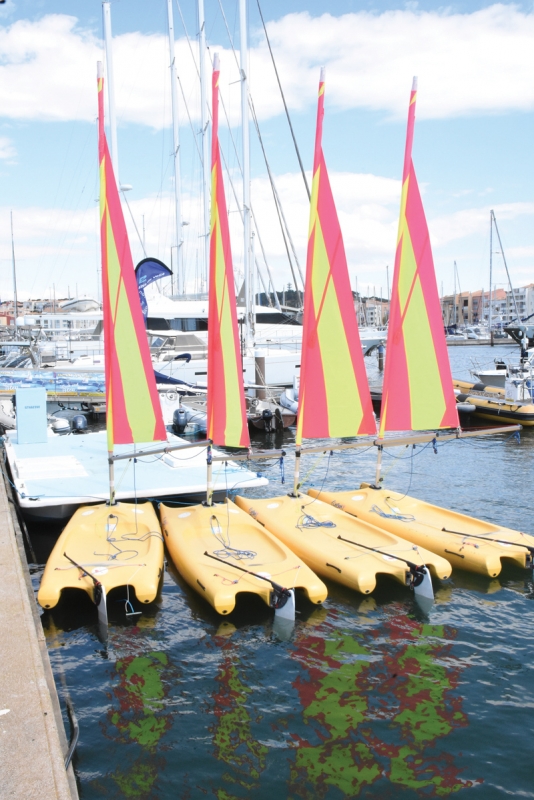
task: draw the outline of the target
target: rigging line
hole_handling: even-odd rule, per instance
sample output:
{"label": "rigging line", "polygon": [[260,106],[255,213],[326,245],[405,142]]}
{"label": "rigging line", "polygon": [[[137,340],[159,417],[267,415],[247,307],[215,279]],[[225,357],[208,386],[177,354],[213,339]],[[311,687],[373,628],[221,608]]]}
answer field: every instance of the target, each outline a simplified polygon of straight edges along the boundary
{"label": "rigging line", "polygon": [[270,41],[261,9],[259,0],[257,0],[258,8],[271,58],[282,98],[287,118],[299,163],[308,198],[311,202],[311,195],[304,167],[303,166],[299,149],[294,132],[292,124],[281,83]]}
{"label": "rigging line", "polygon": [[143,251],[145,257],[147,256],[146,252],[142,238],[140,234],[132,212],[127,199],[125,192],[119,186],[119,190],[122,195],[123,199],[125,202],[129,212],[136,232]]}
{"label": "rigging line", "polygon": [[[274,196],[275,196],[275,201],[279,207],[281,216],[293,253],[302,284],[304,287],[304,279],[302,271],[294,245],[284,213],[283,208],[269,164],[264,146],[252,98],[249,95],[249,102],[255,127],[266,165]],[[295,286],[298,292],[297,284],[295,280]]]}
{"label": "rigging line", "polygon": [[192,48],[190,39],[180,5],[179,0],[176,0],[176,4],[181,20],[184,30],[189,48],[198,78],[200,79],[200,74],[198,66]]}
{"label": "rigging line", "polygon": [[[303,286],[304,286],[304,278],[289,229],[285,217],[280,199],[273,179],[259,126],[251,93],[248,91],[248,101],[259,142],[261,147],[268,173],[275,201],[280,208],[281,215],[292,250],[294,257]],[[241,73],[240,67],[230,31],[226,19],[222,5],[221,0],[218,0],[221,11],[238,70]],[[296,290],[299,294],[298,285],[292,268],[292,272]],[[236,149],[236,156],[239,164],[239,158]],[[255,217],[253,213],[254,221],[257,229]],[[291,265],[291,260],[288,252],[288,257]],[[308,189],[308,196],[310,199],[310,194]],[[281,227],[283,222],[280,222]],[[274,286],[271,281],[274,291]]]}
{"label": "rigging line", "polygon": [[197,136],[198,132],[195,131],[192,120],[190,115],[187,101],[185,95],[182,83],[180,78],[177,74],[178,85],[179,84],[187,115],[197,151],[200,160],[201,166],[203,163],[203,157],[200,149],[198,143]]}
{"label": "rigging line", "polygon": [[[240,205],[236,190],[223,150],[220,148],[220,153],[233,194],[242,223],[244,222],[244,217],[242,209]],[[268,265],[262,240],[259,232],[254,213],[251,209],[258,238],[264,258],[265,264],[271,284],[272,285],[272,279],[269,266]],[[269,303],[269,307],[274,307],[266,287],[260,266],[256,257],[254,259],[258,274]]]}
{"label": "rigging line", "polygon": [[[251,94],[249,90],[248,95],[249,107],[251,111],[256,130],[266,165],[267,170],[272,189],[280,225],[297,294],[300,293],[293,268],[282,224],[282,217],[286,228],[287,234],[291,244],[303,286],[304,280],[301,269],[283,212],[281,218],[279,207],[281,208],[281,203],[275,187],[272,175],[260,131]],[[241,74],[240,64],[238,60],[233,41],[222,5],[221,0],[218,0],[221,12],[225,25],[228,37],[240,76]],[[242,175],[243,173],[236,147],[231,131],[231,127],[229,126],[230,135],[236,156],[237,161]],[[221,97],[221,103],[228,123],[228,117],[225,110],[224,103]],[[258,232],[257,225],[254,213],[251,207],[252,213],[257,232]],[[269,272],[270,281],[274,291],[274,285]]]}
{"label": "rigging line", "polygon": [[[276,294],[274,285],[269,265],[267,259],[263,243],[252,204],[251,205],[251,212],[256,232],[262,253],[269,280],[275,296],[276,309],[281,310]],[[226,121],[230,138],[234,151],[241,176],[243,176],[243,171],[239,157],[235,140],[233,136],[232,129],[222,94],[220,94],[219,99]],[[221,156],[234,197],[236,204],[242,223],[244,222],[244,216],[237,194],[229,167],[223,150],[220,149]],[[257,270],[268,300],[270,308],[274,306],[267,291],[265,285],[258,261],[257,257],[254,258]],[[207,52],[211,62],[211,52]],[[211,117],[211,109],[209,112]]]}

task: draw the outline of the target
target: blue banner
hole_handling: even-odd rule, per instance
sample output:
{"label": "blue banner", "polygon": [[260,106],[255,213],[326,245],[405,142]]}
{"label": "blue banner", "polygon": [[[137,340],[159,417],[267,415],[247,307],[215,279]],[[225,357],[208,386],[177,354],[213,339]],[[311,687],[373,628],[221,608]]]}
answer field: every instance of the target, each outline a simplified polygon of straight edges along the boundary
{"label": "blue banner", "polygon": [[171,271],[161,260],[154,258],[145,258],[139,262],[135,268],[136,277],[142,311],[146,325],[148,310],[148,305],[146,300],[145,291],[146,287],[156,280],[163,277],[168,277],[172,275]]}

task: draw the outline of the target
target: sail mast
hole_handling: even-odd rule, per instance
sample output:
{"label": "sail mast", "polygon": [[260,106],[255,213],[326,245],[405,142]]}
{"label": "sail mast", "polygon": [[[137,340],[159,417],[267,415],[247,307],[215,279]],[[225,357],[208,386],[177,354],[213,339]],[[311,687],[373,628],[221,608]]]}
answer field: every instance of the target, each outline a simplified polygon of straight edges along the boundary
{"label": "sail mast", "polygon": [[114,172],[104,128],[104,85],[102,63],[98,61],[97,70],[98,100],[98,129],[100,188],[100,219],[106,391],[106,418],[110,490],[110,505],[115,503],[113,452],[115,444],[145,443],[167,439],[148,343],[129,243]]}
{"label": "sail mast", "polygon": [[325,82],[322,68],[319,85],[318,102],[305,287],[303,331],[295,464],[294,495],[298,495],[300,450],[303,437],[312,438],[350,437],[376,433],[376,428],[359,334],[342,235],[322,148]]}
{"label": "sail mast", "polygon": [[167,0],[168,27],[169,41],[170,67],[173,140],[174,184],[175,208],[176,243],[177,256],[176,265],[176,279],[177,293],[180,294],[180,282],[182,282],[182,289],[185,294],[185,276],[183,272],[183,235],[181,205],[180,143],[179,136],[178,111],[177,76],[175,54],[174,27],[172,5],[172,0]]}
{"label": "sail mast", "polygon": [[[230,447],[250,447],[247,421],[237,320],[236,297],[227,210],[219,145],[218,129],[219,55],[215,53],[213,63],[212,88],[212,162],[209,298],[208,332],[207,437],[215,444]],[[208,492],[207,503],[211,504],[211,454],[208,450]]]}
{"label": "sail mast", "polygon": [[[417,79],[414,78],[410,99],[407,128],[400,213],[387,344],[379,435],[382,440],[385,431],[423,430],[460,427],[442,319],[429,235],[412,159],[417,89]],[[376,485],[380,479],[380,463],[377,464]]]}

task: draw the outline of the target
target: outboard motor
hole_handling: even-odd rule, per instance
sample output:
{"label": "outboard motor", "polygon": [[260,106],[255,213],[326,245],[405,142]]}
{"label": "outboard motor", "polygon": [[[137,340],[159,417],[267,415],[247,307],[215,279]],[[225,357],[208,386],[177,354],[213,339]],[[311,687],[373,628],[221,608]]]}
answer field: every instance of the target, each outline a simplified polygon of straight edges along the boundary
{"label": "outboard motor", "polygon": [[183,434],[185,430],[187,423],[187,411],[182,407],[180,407],[174,411],[173,416],[173,424],[172,422],[173,431],[178,434]]}
{"label": "outboard motor", "polygon": [[87,432],[88,425],[87,420],[85,416],[80,414],[81,415],[76,415],[72,418],[71,423],[72,433],[83,433]]}
{"label": "outboard motor", "polygon": [[264,428],[267,433],[272,432],[272,422],[273,414],[270,409],[264,409],[262,412],[262,418],[264,422]]}

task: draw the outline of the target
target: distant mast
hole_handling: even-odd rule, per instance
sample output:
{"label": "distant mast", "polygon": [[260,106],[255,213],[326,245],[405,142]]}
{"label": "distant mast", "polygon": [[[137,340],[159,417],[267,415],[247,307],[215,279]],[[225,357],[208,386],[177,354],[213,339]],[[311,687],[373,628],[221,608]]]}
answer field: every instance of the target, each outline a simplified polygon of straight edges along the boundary
{"label": "distant mast", "polygon": [[170,65],[171,95],[172,108],[173,138],[174,185],[175,203],[176,247],[177,252],[176,267],[176,281],[177,293],[180,294],[180,280],[182,284],[182,289],[185,294],[185,276],[183,272],[182,255],[183,235],[181,205],[180,145],[179,136],[178,113],[177,76],[174,43],[174,28],[172,6],[172,0],[167,0]]}
{"label": "distant mast", "polygon": [[15,338],[18,334],[17,320],[18,306],[17,292],[16,273],[15,253],[14,246],[13,219],[13,214],[11,210],[10,214],[11,222],[12,253],[12,261],[13,279],[14,301],[14,318]]}
{"label": "distant mast", "polygon": [[253,301],[251,297],[252,282],[250,250],[251,246],[250,178],[250,151],[248,101],[248,53],[247,30],[246,0],[240,0],[239,4],[240,18],[240,56],[241,90],[242,140],[243,186],[243,208],[244,242],[243,261],[245,293],[245,348],[248,350],[252,343],[252,335],[254,324],[252,317],[253,311]]}
{"label": "distant mast", "polygon": [[[492,244],[493,222],[493,212],[491,209],[490,214],[490,249],[489,272],[489,317],[490,343],[493,348],[494,344],[492,326]],[[482,308],[483,306],[483,296],[482,298]]]}
{"label": "distant mast", "polygon": [[205,290],[210,261],[210,188],[211,180],[209,146],[209,122],[207,110],[205,60],[206,44],[205,33],[204,0],[198,0],[199,53],[199,65],[201,100],[201,122],[203,181],[203,204],[204,230],[202,236],[204,243],[204,267],[205,271],[202,275],[201,284],[201,290]]}
{"label": "distant mast", "polygon": [[105,64],[106,68],[109,110],[110,140],[110,146],[112,162],[117,183],[120,189],[117,137],[117,128],[114,89],[114,76],[112,46],[112,35],[110,5],[110,0],[103,0],[102,4],[103,16],[103,24],[105,47]]}

